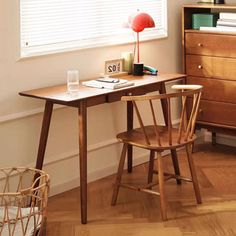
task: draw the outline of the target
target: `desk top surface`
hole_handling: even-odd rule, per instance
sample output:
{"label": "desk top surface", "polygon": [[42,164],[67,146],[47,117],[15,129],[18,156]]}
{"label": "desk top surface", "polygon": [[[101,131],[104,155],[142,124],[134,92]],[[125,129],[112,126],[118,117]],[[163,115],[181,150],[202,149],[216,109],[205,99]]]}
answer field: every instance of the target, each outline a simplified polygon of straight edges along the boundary
{"label": "desk top surface", "polygon": [[183,78],[186,76],[183,74],[166,74],[162,73],[155,76],[148,75],[140,76],[134,76],[130,75],[122,76],[122,79],[125,79],[134,82],[134,85],[127,87],[122,88],[113,90],[109,89],[105,89],[95,88],[84,86],[80,84],[78,92],[76,95],[70,95],[67,91],[67,85],[65,84],[41,88],[25,91],[18,93],[22,96],[25,96],[35,98],[57,102],[68,102],[81,100],[91,98],[102,95],[105,95],[122,91],[128,91],[140,87],[153,84],[154,85],[163,82],[167,82]]}

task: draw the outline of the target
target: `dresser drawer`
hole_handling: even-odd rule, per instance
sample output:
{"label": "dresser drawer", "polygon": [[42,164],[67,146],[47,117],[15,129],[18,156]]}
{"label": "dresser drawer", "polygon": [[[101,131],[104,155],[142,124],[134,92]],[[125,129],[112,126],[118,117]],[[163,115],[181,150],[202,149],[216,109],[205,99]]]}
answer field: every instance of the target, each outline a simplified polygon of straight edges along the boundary
{"label": "dresser drawer", "polygon": [[226,103],[221,102],[217,102],[202,100],[200,104],[200,111],[198,116],[198,120],[201,121],[213,123],[217,123],[219,124],[232,126],[236,126],[236,104]]}
{"label": "dresser drawer", "polygon": [[[199,113],[197,119],[197,121],[212,123],[228,126],[236,126],[236,104],[227,103],[211,101],[203,100],[201,100],[200,103]],[[191,103],[191,101],[188,101],[188,107]]]}
{"label": "dresser drawer", "polygon": [[186,41],[185,44],[186,53],[189,54],[209,55],[209,56],[230,57],[235,57],[236,59],[236,34],[235,36],[229,35],[211,34],[197,33],[186,33],[185,36]]}
{"label": "dresser drawer", "polygon": [[194,76],[207,77],[211,77],[228,80],[236,80],[236,59],[227,58],[213,57],[206,56],[190,55],[186,55],[186,73],[189,75]]}
{"label": "dresser drawer", "polygon": [[202,99],[225,102],[234,103],[236,104],[236,81],[231,81],[215,79],[210,78],[194,77],[187,77],[187,83],[190,84],[198,84],[203,86],[203,88]]}

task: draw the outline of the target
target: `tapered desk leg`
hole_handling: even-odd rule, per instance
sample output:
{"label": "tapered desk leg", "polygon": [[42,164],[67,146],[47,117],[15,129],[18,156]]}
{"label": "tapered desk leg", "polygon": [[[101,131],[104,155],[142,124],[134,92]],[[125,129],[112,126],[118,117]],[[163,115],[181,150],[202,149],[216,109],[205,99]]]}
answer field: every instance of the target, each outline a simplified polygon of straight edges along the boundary
{"label": "tapered desk leg", "polygon": [[[133,106],[132,102],[128,101],[127,104],[127,130],[129,130],[133,129]],[[133,147],[130,145],[128,145],[127,150],[127,158],[128,156],[127,161],[128,159],[127,163],[127,167],[128,173],[131,173],[132,171],[133,155]]]}
{"label": "tapered desk leg", "polygon": [[[175,149],[172,149],[171,151],[172,161],[174,169],[176,175],[180,175],[180,172],[178,160],[177,153]],[[164,119],[166,126],[168,123],[168,115],[167,117],[168,112],[168,108],[167,101],[163,99],[162,98],[161,102],[163,113]],[[160,87],[159,93],[161,94],[166,93],[166,90],[165,83],[163,82]],[[181,184],[181,180],[178,179],[176,180],[177,184]]]}
{"label": "tapered desk leg", "polygon": [[79,150],[80,170],[80,187],[81,207],[81,223],[86,225],[87,221],[87,108],[86,101],[80,101],[79,106],[78,113],[79,133]]}
{"label": "tapered desk leg", "polygon": [[49,101],[46,101],[45,106],[44,112],[42,125],[40,138],[38,150],[36,165],[36,169],[40,169],[41,170],[43,166],[44,158],[46,147],[48,137],[48,133],[50,125],[51,118],[53,107],[53,103]]}

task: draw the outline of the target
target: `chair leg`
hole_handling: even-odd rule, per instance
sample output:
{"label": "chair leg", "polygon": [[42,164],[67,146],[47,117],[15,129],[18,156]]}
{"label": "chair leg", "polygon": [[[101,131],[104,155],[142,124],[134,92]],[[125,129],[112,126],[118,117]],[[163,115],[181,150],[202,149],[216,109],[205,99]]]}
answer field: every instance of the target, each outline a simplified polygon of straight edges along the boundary
{"label": "chair leg", "polygon": [[212,145],[216,145],[216,133],[214,132],[212,132]]}
{"label": "chair leg", "polygon": [[[172,161],[175,173],[175,175],[180,175],[180,171],[179,166],[177,153],[176,149],[172,149],[174,150],[171,150]],[[180,179],[176,179],[177,184],[181,184],[181,180]]]}
{"label": "chair leg", "polygon": [[148,178],[148,183],[152,183],[153,179],[153,175],[154,163],[155,153],[152,149],[150,152],[149,163]]}
{"label": "chair leg", "polygon": [[163,220],[167,220],[166,199],[164,185],[164,178],[163,163],[163,159],[160,153],[158,151],[157,153],[158,170],[158,173],[159,188],[160,196],[161,212],[162,218]]}
{"label": "chair leg", "polygon": [[190,144],[186,146],[186,150],[189,164],[189,166],[192,178],[193,184],[194,189],[195,193],[196,200],[198,204],[202,203],[200,191],[199,187],[196,173],[195,168],[194,162],[192,156],[192,151],[191,144]]}
{"label": "chair leg", "polygon": [[117,201],[117,198],[118,194],[121,181],[122,174],[124,167],[125,160],[126,156],[127,148],[127,144],[124,144],[123,147],[120,160],[117,174],[116,179],[116,181],[114,187],[112,199],[111,205],[115,205]]}
{"label": "chair leg", "polygon": [[195,143],[193,141],[191,148],[192,153],[194,153],[194,151]]}

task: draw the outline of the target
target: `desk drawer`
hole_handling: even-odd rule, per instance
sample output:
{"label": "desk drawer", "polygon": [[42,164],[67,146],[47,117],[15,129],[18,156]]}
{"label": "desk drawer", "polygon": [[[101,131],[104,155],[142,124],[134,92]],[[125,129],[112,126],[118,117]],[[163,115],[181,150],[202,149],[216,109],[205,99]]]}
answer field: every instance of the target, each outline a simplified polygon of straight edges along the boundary
{"label": "desk drawer", "polygon": [[144,86],[140,87],[132,88],[125,90],[119,91],[109,94],[107,98],[107,102],[111,102],[120,101],[120,100],[122,96],[133,95],[143,95],[150,92],[159,91],[161,85],[159,84],[151,84]]}
{"label": "desk drawer", "polygon": [[236,103],[236,81],[231,81],[215,79],[210,78],[194,77],[187,77],[187,83],[190,84],[198,84],[203,86],[202,100],[203,99],[215,101],[227,102],[232,103]]}
{"label": "desk drawer", "polygon": [[107,102],[109,103],[113,102],[120,101],[122,96],[125,96],[132,93],[132,91],[128,92],[130,91],[118,91],[107,95]]}
{"label": "desk drawer", "polygon": [[236,59],[236,36],[228,35],[213,34],[193,33],[187,33],[185,34],[186,40],[186,53],[189,54],[209,55],[209,56],[230,57],[235,57]]}
{"label": "desk drawer", "polygon": [[[203,100],[201,100],[200,104],[199,113],[197,119],[197,121],[207,122],[208,123],[212,123],[229,126],[236,126],[236,104],[227,103],[211,101]],[[189,106],[192,103],[188,103]]]}
{"label": "desk drawer", "polygon": [[193,76],[208,77],[212,77],[221,79],[232,80],[236,80],[236,59],[227,58],[213,57],[204,56],[190,55],[186,55],[186,73],[189,75]]}

